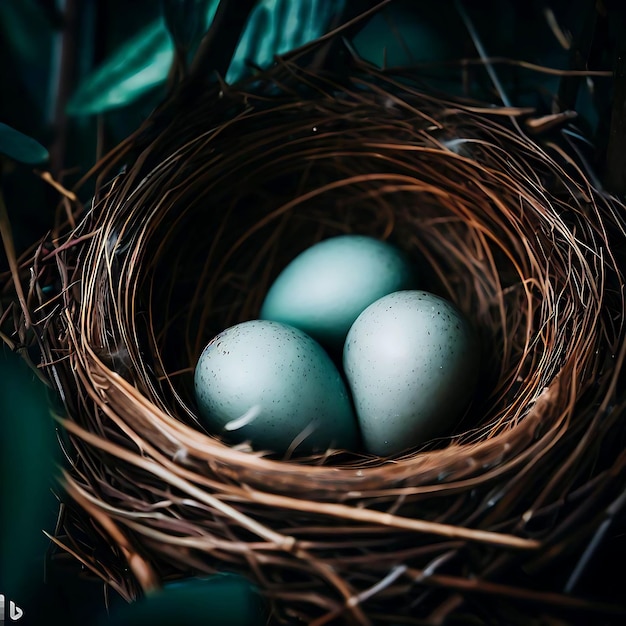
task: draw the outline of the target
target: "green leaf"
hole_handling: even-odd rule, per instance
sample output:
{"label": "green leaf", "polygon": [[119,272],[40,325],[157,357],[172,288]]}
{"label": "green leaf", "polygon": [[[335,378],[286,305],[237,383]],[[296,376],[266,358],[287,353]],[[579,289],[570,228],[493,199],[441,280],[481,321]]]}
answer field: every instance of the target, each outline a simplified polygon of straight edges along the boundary
{"label": "green leaf", "polygon": [[[396,67],[409,66],[415,62],[434,61],[452,57],[457,54],[462,57],[463,49],[451,51],[447,48],[463,39],[459,36],[446,37],[446,32],[442,32],[442,25],[435,20],[425,11],[410,10],[407,6],[391,4],[373,17],[353,39],[354,48],[362,58],[378,66]],[[438,10],[432,6],[426,8],[432,11]],[[450,25],[444,24],[444,27],[450,29]]]}
{"label": "green leaf", "polygon": [[253,12],[234,55],[233,60],[226,76],[226,81],[232,83],[250,72],[248,65],[250,61],[256,66],[267,67],[272,63],[275,56],[282,54],[308,43],[327,32],[333,20],[343,9],[345,0],[302,0],[298,3],[291,0],[261,0]]}
{"label": "green leaf", "polygon": [[209,624],[216,626],[259,626],[265,624],[267,620],[259,594],[246,579],[237,576],[225,574],[206,578],[189,579],[165,585],[161,591],[152,594],[132,604],[115,607],[111,612],[110,618],[104,618],[99,622],[99,626],[169,626],[173,624],[188,626],[205,626]]}
{"label": "green leaf", "polygon": [[0,33],[4,42],[8,43],[15,53],[15,57],[20,59],[24,62],[32,64],[38,64],[49,58],[53,34],[56,25],[52,23],[50,15],[34,0],[1,0],[0,5]]}
{"label": "green leaf", "polygon": [[46,148],[45,148],[34,139],[24,134],[5,124],[0,123],[0,154],[3,154],[14,160],[27,164],[37,164],[48,160],[49,154]]}
{"label": "green leaf", "polygon": [[159,18],[144,28],[135,36],[118,48],[113,55],[84,80],[68,103],[67,112],[73,115],[87,115],[96,114],[128,105],[164,82],[168,74],[172,62],[174,48],[163,19]]}
{"label": "green leaf", "polygon": [[[200,14],[202,4],[206,11],[203,34],[212,21],[218,4],[217,0],[170,0],[164,4],[165,16],[155,21],[120,47],[108,60],[85,79],[69,102],[68,113],[75,115],[87,115],[100,113],[130,104],[165,81],[168,75],[174,55],[172,36],[182,41],[196,33],[196,25],[191,24],[192,16]],[[227,82],[233,82],[249,73],[248,61],[262,67],[272,63],[275,55],[284,53],[309,42],[325,33],[336,15],[342,10],[345,0],[303,0],[297,3],[290,0],[261,0],[254,10],[239,43],[226,77]],[[188,16],[185,12],[185,7],[192,7]]]}
{"label": "green leaf", "polygon": [[42,530],[53,531],[58,504],[51,490],[55,485],[53,475],[58,452],[45,386],[16,354],[10,353],[6,348],[0,351],[0,593],[25,595],[29,588],[43,581],[45,551],[49,543]]}

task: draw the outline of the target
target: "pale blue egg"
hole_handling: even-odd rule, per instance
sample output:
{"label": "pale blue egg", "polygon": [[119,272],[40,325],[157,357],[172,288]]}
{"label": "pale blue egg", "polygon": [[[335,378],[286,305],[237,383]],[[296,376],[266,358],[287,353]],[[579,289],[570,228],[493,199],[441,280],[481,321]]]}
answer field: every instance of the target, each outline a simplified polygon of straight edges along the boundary
{"label": "pale blue egg", "polygon": [[480,352],[476,337],[468,321],[452,303],[431,293],[414,290],[389,294],[373,303],[361,313],[349,331],[344,347],[343,362],[366,449],[371,453],[383,456],[393,455],[426,442],[431,438],[453,434],[449,431],[463,415],[473,396],[480,364]]}
{"label": "pale blue egg", "polygon": [[363,235],[343,235],[324,240],[308,248],[288,264],[269,289],[258,317],[282,322],[301,329],[332,350],[340,350],[350,327],[359,315],[366,307],[386,294],[396,291],[415,287],[415,271],[401,251],[387,242]]}
{"label": "pale blue egg", "polygon": [[357,439],[357,426],[347,389],[336,367],[328,355],[318,343],[299,329],[277,322],[265,320],[251,320],[228,328],[213,339],[202,352],[195,370],[195,390],[200,413],[207,427],[211,432],[239,442],[249,439],[254,449],[285,453],[295,441],[301,441],[296,452],[325,451],[328,447],[354,449]]}

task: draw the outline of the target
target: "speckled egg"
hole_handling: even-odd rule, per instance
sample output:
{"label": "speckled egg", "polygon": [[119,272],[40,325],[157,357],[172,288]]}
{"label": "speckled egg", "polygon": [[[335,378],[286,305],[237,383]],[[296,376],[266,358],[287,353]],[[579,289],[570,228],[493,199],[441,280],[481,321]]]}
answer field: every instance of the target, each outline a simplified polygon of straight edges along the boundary
{"label": "speckled egg", "polygon": [[357,427],[348,392],[338,370],[322,347],[309,336],[300,330],[282,323],[265,320],[253,320],[238,324],[218,334],[203,350],[195,370],[195,390],[200,413],[209,431],[233,441],[250,441],[254,449],[283,453],[297,444],[297,452],[323,451],[330,447],[352,449],[356,445]]}
{"label": "speckled egg", "polygon": [[414,269],[400,250],[386,242],[364,235],[341,235],[324,240],[307,249],[294,259],[279,275],[268,291],[260,312],[259,318],[283,322],[299,328],[330,349],[340,352],[349,329],[360,313],[369,305],[384,295],[402,289],[408,289],[416,286]]}
{"label": "speckled egg", "polygon": [[480,360],[478,343],[470,324],[452,303],[431,293],[413,290],[396,292],[385,296],[369,306],[361,313],[349,331],[344,348],[343,358],[344,368],[352,394],[365,446],[370,453],[383,456],[394,455],[423,443],[432,438],[451,434],[450,430],[466,411],[474,392]]}

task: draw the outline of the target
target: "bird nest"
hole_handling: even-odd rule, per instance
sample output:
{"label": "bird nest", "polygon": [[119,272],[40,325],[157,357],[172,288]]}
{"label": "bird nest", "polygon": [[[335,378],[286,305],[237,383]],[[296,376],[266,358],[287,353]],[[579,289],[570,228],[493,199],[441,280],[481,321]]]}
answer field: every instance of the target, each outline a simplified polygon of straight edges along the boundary
{"label": "bird nest", "polygon": [[[65,452],[65,513],[54,540],[128,600],[171,580],[219,571],[242,572],[263,592],[277,621],[350,624],[543,623],[547,618],[588,622],[624,617],[619,593],[601,550],[611,544],[625,484],[623,362],[625,354],[623,274],[624,206],[594,186],[576,159],[527,110],[448,99],[419,88],[413,79],[355,63],[346,74],[331,74],[285,58],[247,83],[179,90],[133,135],[98,164],[95,194],[86,208],[68,193],[68,224],[35,247],[5,282],[3,325],[15,348],[29,345],[60,401],[60,440]],[[366,234],[395,243],[419,268],[426,288],[453,301],[474,325],[484,347],[479,390],[470,410],[451,434],[393,459],[335,450],[319,455],[281,457],[222,441],[199,423],[193,391],[193,370],[203,346],[226,326],[257,317],[265,292],[282,268],[297,254],[323,238],[344,233]]]}

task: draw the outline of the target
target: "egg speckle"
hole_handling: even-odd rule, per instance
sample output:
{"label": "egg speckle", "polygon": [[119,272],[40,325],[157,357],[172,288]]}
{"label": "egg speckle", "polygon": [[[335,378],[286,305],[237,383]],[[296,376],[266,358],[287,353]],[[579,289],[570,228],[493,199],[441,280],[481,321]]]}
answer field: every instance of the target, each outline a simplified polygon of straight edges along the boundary
{"label": "egg speckle", "polygon": [[304,438],[297,448],[298,452],[324,450],[331,447],[352,449],[356,445],[357,429],[348,393],[337,369],[321,346],[299,329],[277,322],[265,320],[252,320],[234,326],[217,335],[206,347],[199,358],[195,371],[195,389],[200,415],[210,431],[236,441],[250,440],[254,448],[283,453],[299,438]]}
{"label": "egg speckle", "polygon": [[365,446],[370,453],[384,456],[396,454],[447,432],[462,415],[470,402],[476,381],[480,358],[477,340],[468,322],[454,305],[441,297],[424,291],[398,291],[383,297],[365,309],[352,325],[345,342],[343,358],[344,368],[352,394]]}
{"label": "egg speckle", "polygon": [[387,242],[363,235],[341,235],[324,240],[307,249],[294,259],[279,275],[268,291],[260,312],[260,318],[279,321],[299,328],[330,349],[341,349],[349,328],[358,316],[367,306],[386,294],[399,290],[415,287],[415,271],[401,251]]}

